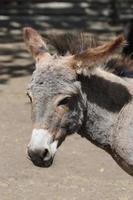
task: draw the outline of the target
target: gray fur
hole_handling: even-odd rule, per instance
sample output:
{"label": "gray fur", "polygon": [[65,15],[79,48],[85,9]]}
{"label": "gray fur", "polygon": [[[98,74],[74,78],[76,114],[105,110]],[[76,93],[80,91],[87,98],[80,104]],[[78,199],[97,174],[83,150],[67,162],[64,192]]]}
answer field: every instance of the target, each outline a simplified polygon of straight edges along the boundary
{"label": "gray fur", "polygon": [[[81,97],[80,96],[79,90],[75,75],[72,75],[68,68],[68,72],[65,68],[61,68],[57,66],[56,67],[56,68],[51,65],[44,68],[37,69],[34,73],[32,80],[28,88],[34,99],[32,107],[32,116],[33,122],[39,124],[40,127],[43,127],[44,122],[45,123],[50,131],[51,132],[58,131],[61,127],[62,131],[62,138],[67,133],[71,134],[78,130],[78,128],[82,122],[82,120],[83,116],[80,99],[78,102],[77,99]],[[54,101],[54,97],[59,96],[57,95],[61,95],[65,96],[67,95],[71,96],[71,101],[69,106],[71,110],[72,111],[64,116],[64,120],[57,117],[55,112],[54,111],[55,109],[53,105]]]}

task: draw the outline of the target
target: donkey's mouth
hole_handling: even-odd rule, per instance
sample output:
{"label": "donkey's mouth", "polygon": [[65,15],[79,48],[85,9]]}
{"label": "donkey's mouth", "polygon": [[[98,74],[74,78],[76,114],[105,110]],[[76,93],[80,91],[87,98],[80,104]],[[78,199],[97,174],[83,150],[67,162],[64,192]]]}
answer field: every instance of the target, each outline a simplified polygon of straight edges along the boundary
{"label": "donkey's mouth", "polygon": [[44,162],[42,161],[38,161],[36,160],[34,161],[30,159],[34,165],[38,167],[47,168],[51,166],[53,162],[53,158],[51,157],[50,159]]}
{"label": "donkey's mouth", "polygon": [[34,160],[30,158],[30,159],[34,165],[38,167],[47,168],[51,166],[53,162],[53,158],[51,156],[49,159],[44,161],[45,160],[41,159],[36,160],[38,159]]}
{"label": "donkey's mouth", "polygon": [[53,158],[55,157],[52,157],[47,149],[43,151],[45,152],[42,153],[41,151],[34,151],[34,152],[28,149],[28,158],[31,160],[33,164],[39,167],[50,167],[52,165],[53,161]]}

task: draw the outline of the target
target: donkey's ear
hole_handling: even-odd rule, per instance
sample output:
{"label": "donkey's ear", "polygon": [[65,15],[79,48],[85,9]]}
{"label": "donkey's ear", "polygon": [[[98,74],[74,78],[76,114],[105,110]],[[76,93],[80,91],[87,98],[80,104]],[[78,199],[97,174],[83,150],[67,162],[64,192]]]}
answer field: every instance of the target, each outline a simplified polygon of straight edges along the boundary
{"label": "donkey's ear", "polygon": [[46,44],[39,33],[34,29],[30,27],[27,27],[23,28],[23,30],[24,40],[28,48],[32,54],[33,58],[36,59],[38,55],[39,55],[47,53],[47,46]]}
{"label": "donkey's ear", "polygon": [[75,69],[78,72],[76,73],[81,73],[83,68],[93,69],[96,65],[97,64],[101,64],[103,62],[114,53],[115,53],[117,49],[121,47],[125,44],[126,44],[124,37],[125,36],[120,35],[113,40],[97,47],[96,48],[92,48],[85,51],[79,54],[73,56],[72,60],[72,64]]}

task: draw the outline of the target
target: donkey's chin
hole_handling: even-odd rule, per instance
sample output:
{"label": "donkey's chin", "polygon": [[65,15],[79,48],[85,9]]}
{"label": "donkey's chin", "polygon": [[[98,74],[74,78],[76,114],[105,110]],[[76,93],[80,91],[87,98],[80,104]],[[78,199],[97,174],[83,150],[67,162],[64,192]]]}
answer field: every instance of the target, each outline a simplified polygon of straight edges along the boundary
{"label": "donkey's chin", "polygon": [[28,155],[30,159],[36,166],[43,167],[50,167],[52,165],[55,154],[57,150],[58,142],[57,140],[53,141],[52,137],[49,133],[48,130],[40,129],[34,129],[32,133],[32,136],[30,142],[28,146]]}

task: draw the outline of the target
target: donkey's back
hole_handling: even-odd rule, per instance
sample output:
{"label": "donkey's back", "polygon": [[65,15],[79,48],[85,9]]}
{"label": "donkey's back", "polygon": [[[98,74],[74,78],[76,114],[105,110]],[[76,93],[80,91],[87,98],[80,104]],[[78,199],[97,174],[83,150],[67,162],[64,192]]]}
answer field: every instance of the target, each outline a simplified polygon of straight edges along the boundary
{"label": "donkey's back", "polygon": [[133,111],[132,113],[133,107],[133,100],[123,107],[119,114],[114,126],[112,133],[112,150],[114,151],[112,155],[114,158],[118,163],[119,165],[121,162],[121,166],[132,175],[133,175],[133,136]]}

